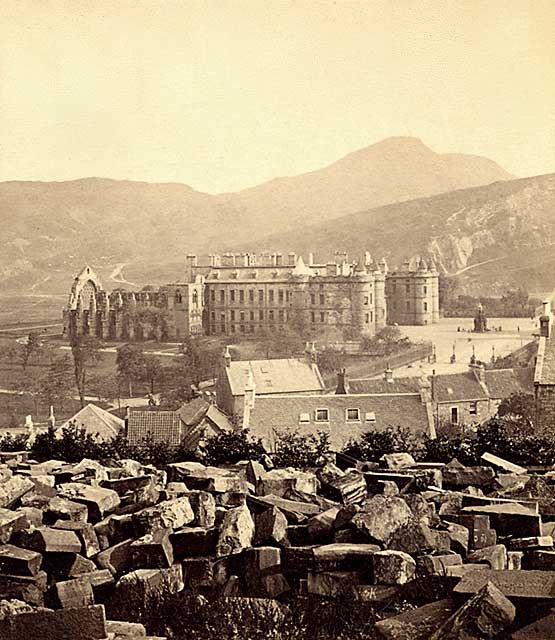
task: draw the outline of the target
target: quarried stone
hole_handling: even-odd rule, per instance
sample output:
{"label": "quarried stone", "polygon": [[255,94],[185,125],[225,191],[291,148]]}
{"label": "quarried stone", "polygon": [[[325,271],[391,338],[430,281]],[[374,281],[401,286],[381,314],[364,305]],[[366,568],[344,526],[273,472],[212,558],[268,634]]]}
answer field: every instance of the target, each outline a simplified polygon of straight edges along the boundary
{"label": "quarried stone", "polygon": [[377,622],[375,626],[383,637],[389,640],[428,640],[431,634],[439,628],[456,610],[453,602],[449,599],[444,599],[424,605],[415,609],[410,609],[399,614]]}
{"label": "quarried stone", "polygon": [[249,510],[246,506],[243,506],[228,510],[224,517],[220,530],[216,551],[217,556],[227,555],[241,551],[251,546],[254,538],[255,526]]}
{"label": "quarried stone", "polygon": [[387,550],[374,553],[372,557],[372,563],[374,580],[377,584],[394,585],[407,583],[415,577],[416,563],[412,557],[405,553],[400,551]]}
{"label": "quarried stone", "polygon": [[409,522],[412,517],[412,513],[404,500],[399,497],[386,497],[377,495],[364,503],[364,510],[354,516],[351,523],[372,541],[387,543],[394,532],[401,526]]}

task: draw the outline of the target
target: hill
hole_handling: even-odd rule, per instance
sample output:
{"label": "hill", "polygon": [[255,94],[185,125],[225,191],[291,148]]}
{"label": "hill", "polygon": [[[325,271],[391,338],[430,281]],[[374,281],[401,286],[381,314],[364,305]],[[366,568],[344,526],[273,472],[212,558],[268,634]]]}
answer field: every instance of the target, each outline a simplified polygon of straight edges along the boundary
{"label": "hill", "polygon": [[295,177],[281,178],[235,193],[209,195],[180,184],[159,184],[92,178],[63,182],[0,182],[0,212],[3,224],[3,250],[0,256],[0,292],[50,294],[66,292],[72,276],[88,261],[110,285],[127,281],[139,284],[179,279],[186,252],[219,251],[234,248],[248,242],[253,246],[270,231],[281,232],[319,221],[328,221],[347,214],[385,204],[510,178],[509,174],[490,160],[474,156],[435,153],[415,138],[390,138],[349,155],[325,168]]}
{"label": "hill", "polygon": [[338,250],[346,250],[356,256],[367,250],[378,256],[384,255],[391,265],[398,265],[407,257],[414,254],[432,255],[443,272],[458,276],[462,288],[477,294],[495,294],[520,285],[534,292],[552,291],[555,276],[555,173],[543,176],[500,182],[389,205],[344,216],[338,219],[313,225],[298,233],[272,234],[261,243],[262,247],[292,250],[305,253],[316,247],[323,256]]}

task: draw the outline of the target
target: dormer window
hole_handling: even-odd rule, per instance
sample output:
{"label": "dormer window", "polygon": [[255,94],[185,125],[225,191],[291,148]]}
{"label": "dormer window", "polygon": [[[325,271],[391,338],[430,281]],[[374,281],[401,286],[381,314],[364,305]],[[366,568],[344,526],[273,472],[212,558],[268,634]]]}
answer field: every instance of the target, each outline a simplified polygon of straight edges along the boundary
{"label": "dormer window", "polygon": [[318,422],[329,422],[329,409],[325,408],[326,409],[316,409],[315,414],[315,421]]}

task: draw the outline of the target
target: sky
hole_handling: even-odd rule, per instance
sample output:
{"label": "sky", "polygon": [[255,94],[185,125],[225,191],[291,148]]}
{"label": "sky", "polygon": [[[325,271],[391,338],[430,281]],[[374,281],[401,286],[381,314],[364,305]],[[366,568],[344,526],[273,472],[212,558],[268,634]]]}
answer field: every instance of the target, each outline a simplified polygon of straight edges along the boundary
{"label": "sky", "polygon": [[555,171],[555,2],[551,0],[377,0],[335,2],[330,0],[131,0],[2,0],[0,7],[0,180],[65,180],[92,176],[160,182],[181,182],[208,193],[235,191],[280,176],[298,174],[328,165],[348,153],[392,136],[416,136],[436,152],[461,152],[487,156],[520,178]]}

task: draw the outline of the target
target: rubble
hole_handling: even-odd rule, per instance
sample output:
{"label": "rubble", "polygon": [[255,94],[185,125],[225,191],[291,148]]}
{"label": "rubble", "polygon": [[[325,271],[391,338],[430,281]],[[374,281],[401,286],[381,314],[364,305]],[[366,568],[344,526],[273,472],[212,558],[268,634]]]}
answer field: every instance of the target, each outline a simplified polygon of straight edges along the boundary
{"label": "rubble", "polygon": [[[102,462],[84,460],[76,466],[54,461],[39,464],[15,456],[0,474],[0,638],[50,637],[63,626],[66,637],[89,639],[148,637],[148,615],[169,593],[206,599],[208,610],[285,619],[290,602],[307,598],[343,598],[357,602],[362,616],[367,607],[379,607],[375,630],[387,639],[517,637],[534,626],[530,604],[539,605],[536,628],[543,628],[548,606],[555,606],[555,549],[551,517],[555,495],[555,475],[536,476],[495,456],[484,455],[481,467],[417,464],[406,454],[390,454],[379,464],[365,465],[344,457],[317,470],[272,469],[253,461],[222,469],[189,462],[171,464],[160,470],[130,460]],[[393,607],[411,594],[421,594],[416,606],[400,612]],[[427,595],[426,585],[439,581],[441,589]],[[48,624],[44,637],[37,630]]]}

